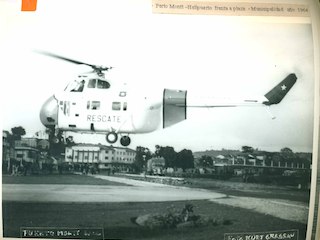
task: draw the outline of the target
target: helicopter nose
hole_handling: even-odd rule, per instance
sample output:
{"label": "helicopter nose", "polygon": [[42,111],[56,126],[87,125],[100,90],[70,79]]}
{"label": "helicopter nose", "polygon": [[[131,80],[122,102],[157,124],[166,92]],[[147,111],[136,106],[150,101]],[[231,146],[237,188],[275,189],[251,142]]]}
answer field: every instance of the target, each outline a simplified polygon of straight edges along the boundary
{"label": "helicopter nose", "polygon": [[54,126],[58,123],[58,104],[57,99],[53,96],[51,96],[43,105],[40,112],[40,119],[43,125],[47,127]]}

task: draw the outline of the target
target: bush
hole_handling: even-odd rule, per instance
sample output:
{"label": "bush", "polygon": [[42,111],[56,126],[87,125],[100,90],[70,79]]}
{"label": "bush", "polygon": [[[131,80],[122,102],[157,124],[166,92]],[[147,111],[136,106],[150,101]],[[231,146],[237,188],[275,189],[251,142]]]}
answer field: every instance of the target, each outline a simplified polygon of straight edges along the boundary
{"label": "bush", "polygon": [[[195,215],[193,211],[193,204],[186,204],[181,211],[175,209],[174,207],[167,209],[167,212],[162,214],[147,214],[139,216],[136,218],[132,218],[131,221],[141,226],[146,227],[151,229],[160,228],[180,228],[199,227],[210,226],[208,225],[217,226],[219,221],[213,219],[210,217],[203,215]],[[221,224],[227,225],[232,224],[231,220],[224,220]]]}

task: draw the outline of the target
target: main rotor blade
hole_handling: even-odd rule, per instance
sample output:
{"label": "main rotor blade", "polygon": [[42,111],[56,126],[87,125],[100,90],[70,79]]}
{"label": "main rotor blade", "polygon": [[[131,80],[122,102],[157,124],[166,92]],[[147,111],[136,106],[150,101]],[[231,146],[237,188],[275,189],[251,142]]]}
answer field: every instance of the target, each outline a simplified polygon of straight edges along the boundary
{"label": "main rotor blade", "polygon": [[59,55],[44,51],[35,50],[35,52],[48,56],[55,58],[56,58],[66,61],[76,64],[82,64],[90,66],[94,68],[97,66],[90,64],[76,60],[64,57]]}

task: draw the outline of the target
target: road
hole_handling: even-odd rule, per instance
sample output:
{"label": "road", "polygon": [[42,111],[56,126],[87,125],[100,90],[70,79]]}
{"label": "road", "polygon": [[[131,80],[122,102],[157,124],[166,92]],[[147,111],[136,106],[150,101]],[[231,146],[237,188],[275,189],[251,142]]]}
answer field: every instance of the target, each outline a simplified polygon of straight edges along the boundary
{"label": "road", "polygon": [[192,200],[197,200],[223,198],[226,195],[207,190],[186,188],[187,187],[177,187],[154,183],[121,178],[116,177],[95,175],[94,177],[128,184],[128,186],[114,186],[92,185],[72,185],[50,184],[3,184],[3,200],[14,201],[41,202],[150,202],[169,201]]}
{"label": "road", "polygon": [[3,200],[8,201],[41,202],[150,202],[196,200],[209,200],[220,204],[243,208],[262,213],[267,214],[283,219],[303,223],[307,223],[308,211],[308,205],[305,203],[287,200],[246,197],[232,196],[216,192],[212,190],[207,190],[194,188],[171,186],[155,183],[141,181],[110,176],[94,175],[94,177],[117,182],[128,184],[127,186],[79,185],[43,184],[3,184]]}

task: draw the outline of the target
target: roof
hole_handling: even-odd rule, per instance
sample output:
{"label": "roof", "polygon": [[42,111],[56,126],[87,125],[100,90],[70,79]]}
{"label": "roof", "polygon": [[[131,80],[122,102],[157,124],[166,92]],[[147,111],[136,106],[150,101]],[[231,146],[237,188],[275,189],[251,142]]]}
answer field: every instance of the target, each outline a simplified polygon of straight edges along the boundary
{"label": "roof", "polygon": [[27,150],[40,151],[38,149],[31,147],[21,146],[17,146],[16,145],[15,150]]}
{"label": "roof", "polygon": [[165,158],[161,157],[155,157],[148,159],[148,161],[165,161]]}
{"label": "roof", "polygon": [[112,150],[116,149],[120,149],[132,152],[137,152],[134,150],[129,148],[123,147],[118,147],[110,146],[99,144],[84,143],[81,143],[74,145],[69,148],[76,147],[99,147],[101,149]]}
{"label": "roof", "polygon": [[227,166],[229,164],[223,163],[215,163],[214,166],[218,167]]}

